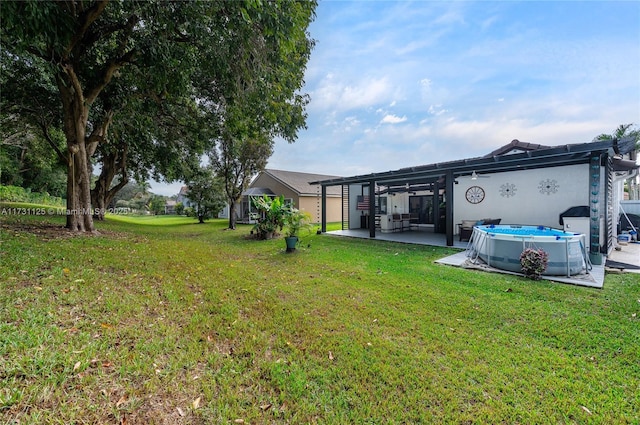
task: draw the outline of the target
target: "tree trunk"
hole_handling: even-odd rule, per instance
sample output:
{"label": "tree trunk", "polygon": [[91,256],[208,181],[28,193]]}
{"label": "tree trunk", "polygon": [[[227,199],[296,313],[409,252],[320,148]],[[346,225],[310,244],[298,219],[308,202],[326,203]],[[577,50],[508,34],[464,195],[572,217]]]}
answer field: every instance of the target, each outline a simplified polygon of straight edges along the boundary
{"label": "tree trunk", "polygon": [[93,220],[91,212],[91,202],[88,165],[85,141],[86,128],[88,117],[88,109],[84,105],[84,98],[78,81],[72,78],[72,69],[68,67],[57,75],[57,82],[63,106],[63,126],[67,143],[68,159],[66,227],[72,231],[94,231]]}
{"label": "tree trunk", "polygon": [[229,224],[228,228],[234,230],[236,229],[236,212],[235,214],[236,209],[236,205],[235,201],[230,201],[229,204]]}
{"label": "tree trunk", "polygon": [[101,183],[99,181],[95,183],[101,187],[97,187],[92,190],[91,193],[93,209],[93,216],[94,220],[103,221],[105,217],[106,209],[108,205],[106,199],[106,192],[102,187]]}
{"label": "tree trunk", "polygon": [[[93,218],[100,221],[104,220],[106,211],[115,196],[128,182],[128,176],[126,170],[126,147],[121,154],[117,151],[110,153],[103,154],[102,159],[102,168],[101,173],[95,184],[94,188],[91,192],[91,198],[94,209]],[[111,184],[119,170],[122,177],[120,181],[115,187],[111,188]]]}
{"label": "tree trunk", "polygon": [[101,173],[95,184],[95,187],[91,191],[92,204],[94,208],[93,215],[94,219],[100,221],[104,220],[105,210],[108,205],[107,199],[109,186],[110,186],[115,174],[107,164],[107,159],[105,156],[103,163]]}
{"label": "tree trunk", "polygon": [[84,142],[75,144],[69,144],[70,159],[67,180],[67,214],[66,227],[72,231],[95,232],[92,214],[91,205],[90,182],[89,163],[88,165]]}

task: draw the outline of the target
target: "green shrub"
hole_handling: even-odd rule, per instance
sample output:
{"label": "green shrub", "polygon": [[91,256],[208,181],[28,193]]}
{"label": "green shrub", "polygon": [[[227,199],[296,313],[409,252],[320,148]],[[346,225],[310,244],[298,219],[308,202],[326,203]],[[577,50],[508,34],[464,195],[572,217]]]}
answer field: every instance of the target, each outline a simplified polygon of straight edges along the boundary
{"label": "green shrub", "polygon": [[23,188],[15,186],[0,186],[0,200],[6,201],[15,202],[25,201],[24,196],[25,198],[25,191]]}
{"label": "green shrub", "polygon": [[0,201],[17,202],[23,202],[48,205],[57,206],[65,206],[65,200],[59,197],[52,196],[45,192],[46,193],[31,192],[31,190],[16,186],[8,186],[0,185]]}
{"label": "green shrub", "polygon": [[186,216],[189,217],[196,217],[196,213],[194,209],[195,208],[189,207],[185,207],[183,211]]}

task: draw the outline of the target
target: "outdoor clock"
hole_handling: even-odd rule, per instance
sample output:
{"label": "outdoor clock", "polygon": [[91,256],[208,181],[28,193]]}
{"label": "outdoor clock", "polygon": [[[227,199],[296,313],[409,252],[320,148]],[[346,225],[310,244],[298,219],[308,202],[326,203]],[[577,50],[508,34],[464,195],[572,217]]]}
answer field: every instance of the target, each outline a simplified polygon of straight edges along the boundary
{"label": "outdoor clock", "polygon": [[484,190],[481,187],[477,186],[472,186],[467,189],[465,196],[467,201],[473,204],[477,204],[483,201],[485,194]]}

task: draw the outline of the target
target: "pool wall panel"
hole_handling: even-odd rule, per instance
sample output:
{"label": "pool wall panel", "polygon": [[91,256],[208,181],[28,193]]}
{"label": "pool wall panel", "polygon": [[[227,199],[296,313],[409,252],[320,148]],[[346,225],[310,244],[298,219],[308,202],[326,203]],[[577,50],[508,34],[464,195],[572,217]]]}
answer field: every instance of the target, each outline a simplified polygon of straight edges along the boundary
{"label": "pool wall panel", "polygon": [[483,229],[481,225],[473,229],[472,248],[483,261],[493,267],[515,272],[521,273],[520,255],[526,248],[543,249],[548,255],[548,261],[547,268],[542,275],[573,275],[581,273],[586,270],[586,266],[583,253],[584,241],[584,235],[575,234],[570,237],[561,238],[557,240],[552,237],[542,237],[515,235],[503,235],[491,233],[491,229]]}

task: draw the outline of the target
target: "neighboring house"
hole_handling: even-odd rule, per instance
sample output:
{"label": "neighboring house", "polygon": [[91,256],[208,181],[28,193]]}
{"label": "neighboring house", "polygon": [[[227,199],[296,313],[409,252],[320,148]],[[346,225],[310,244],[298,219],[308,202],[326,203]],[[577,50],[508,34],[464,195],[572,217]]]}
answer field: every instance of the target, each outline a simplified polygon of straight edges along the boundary
{"label": "neighboring house", "polygon": [[176,209],[177,201],[175,200],[167,200],[165,204],[165,214],[167,215],[176,213]]}
{"label": "neighboring house", "polygon": [[[265,169],[254,178],[247,189],[243,194],[240,202],[236,207],[237,222],[252,222],[255,217],[251,202],[251,197],[259,197],[265,195],[274,197],[282,195],[297,208],[311,214],[314,223],[319,223],[322,212],[322,197],[321,186],[317,184],[310,184],[311,181],[338,178],[340,177],[334,176],[299,172]],[[332,188],[325,194],[326,218],[328,222],[341,221],[342,208],[340,188]],[[218,217],[228,218],[229,210],[228,205]]]}
{"label": "neighboring house", "polygon": [[[516,140],[482,157],[418,166],[373,174],[332,179],[319,179],[313,182],[329,190],[337,188],[342,190],[346,213],[343,219],[343,229],[367,228],[371,237],[375,237],[377,231],[429,230],[446,234],[447,245],[452,246],[462,220],[501,219],[501,224],[539,225],[560,228],[559,215],[571,207],[586,206],[588,217],[581,217],[578,232],[588,234],[589,250],[607,253],[613,248],[617,235],[617,224],[624,193],[623,186],[626,179],[636,176],[638,171],[634,141],[628,138],[620,141],[605,141],[557,146],[548,146],[525,143]],[[332,221],[322,216],[322,231],[326,231],[326,221]]]}
{"label": "neighboring house", "polygon": [[185,208],[192,207],[193,207],[193,205],[191,201],[188,197],[188,187],[186,186],[182,186],[176,198],[176,204],[181,203]]}

